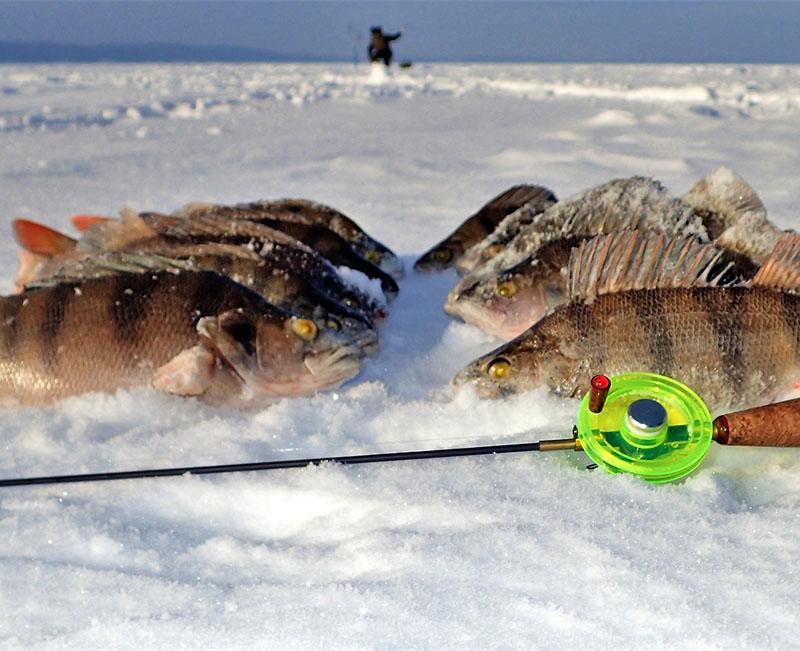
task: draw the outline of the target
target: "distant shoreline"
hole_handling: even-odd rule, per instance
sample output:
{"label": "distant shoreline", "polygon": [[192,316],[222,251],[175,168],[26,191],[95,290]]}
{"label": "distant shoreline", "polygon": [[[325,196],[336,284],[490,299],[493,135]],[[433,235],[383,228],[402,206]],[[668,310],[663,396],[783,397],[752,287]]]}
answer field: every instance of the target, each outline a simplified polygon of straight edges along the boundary
{"label": "distant shoreline", "polygon": [[[318,64],[353,63],[352,56],[316,58],[305,55],[231,46],[200,46],[164,43],[141,43],[94,45],[89,46],[65,43],[35,42],[0,42],[0,64],[143,64],[256,63],[297,63]],[[748,61],[731,59],[722,57],[705,61],[673,59],[633,59],[581,60],[566,58],[559,59],[465,59],[413,60],[416,63],[479,64],[599,64],[622,65],[626,64],[705,65],[800,65],[800,60],[783,60],[766,58]],[[358,63],[367,63],[359,58]]]}

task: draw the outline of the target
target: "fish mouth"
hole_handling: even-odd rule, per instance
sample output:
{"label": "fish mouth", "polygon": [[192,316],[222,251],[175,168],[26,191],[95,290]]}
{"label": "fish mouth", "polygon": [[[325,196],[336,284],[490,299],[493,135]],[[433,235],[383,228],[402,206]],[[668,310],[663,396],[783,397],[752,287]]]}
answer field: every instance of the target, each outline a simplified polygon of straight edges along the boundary
{"label": "fish mouth", "polygon": [[372,329],[364,329],[347,332],[348,338],[362,354],[362,356],[373,356],[378,352],[379,346],[379,341],[377,332]]}
{"label": "fish mouth", "polygon": [[455,392],[459,391],[463,386],[470,385],[474,387],[479,397],[489,399],[498,399],[504,397],[508,392],[498,385],[488,382],[484,378],[481,369],[482,365],[477,365],[474,363],[465,367],[455,375],[452,381],[452,387]]}
{"label": "fish mouth", "polygon": [[449,265],[440,262],[427,255],[423,255],[415,262],[413,267],[415,271],[423,273],[431,273],[441,271],[449,267]]}
{"label": "fish mouth", "polygon": [[311,382],[317,390],[336,387],[359,373],[361,366],[360,358],[362,349],[358,345],[341,346],[335,350],[322,353],[310,354],[305,356],[303,362],[312,379]]}
{"label": "fish mouth", "polygon": [[490,335],[505,339],[512,339],[526,328],[519,329],[515,323],[508,323],[507,315],[503,312],[495,310],[484,303],[463,295],[450,293],[445,304],[445,312],[479,328]]}

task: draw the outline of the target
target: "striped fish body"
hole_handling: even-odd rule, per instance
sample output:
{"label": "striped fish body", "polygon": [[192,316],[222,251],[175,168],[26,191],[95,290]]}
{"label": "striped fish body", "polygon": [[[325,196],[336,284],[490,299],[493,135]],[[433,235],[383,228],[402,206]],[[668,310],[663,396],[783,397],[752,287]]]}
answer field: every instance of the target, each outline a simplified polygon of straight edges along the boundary
{"label": "striped fish body", "polygon": [[236,204],[230,206],[211,204],[189,204],[174,214],[190,219],[210,215],[214,215],[263,223],[267,220],[276,220],[325,227],[340,236],[361,256],[395,278],[402,277],[402,262],[390,249],[370,236],[353,220],[334,208],[320,203],[301,199],[281,199],[272,201],[260,201]]}
{"label": "striped fish body", "polygon": [[[474,279],[470,277],[464,279],[449,293],[445,306],[446,312],[476,326],[489,333],[507,340],[521,334],[548,312],[569,301],[568,268],[572,252],[583,243],[587,244],[593,239],[586,236],[568,236],[545,242],[534,255],[495,276]],[[717,284],[723,286],[750,281],[758,270],[758,266],[741,254],[720,249],[720,260],[709,268],[708,275],[712,278],[719,276]],[[654,239],[659,234],[650,234]]]}
{"label": "striped fish body", "polygon": [[769,289],[736,287],[732,288],[691,288],[638,290],[600,295],[592,303],[574,302],[560,307],[518,337],[472,363],[456,375],[455,384],[474,384],[483,395],[495,397],[546,386],[560,395],[581,396],[594,373],[614,374],[632,371],[648,371],[672,376],[696,390],[713,409],[728,409],[775,399],[782,393],[791,391],[800,376],[800,296]]}
{"label": "striped fish body", "polygon": [[441,270],[454,265],[463,270],[461,259],[465,252],[493,233],[500,223],[509,215],[518,210],[523,206],[527,206],[529,212],[540,212],[557,201],[552,191],[540,186],[521,185],[513,187],[497,196],[466,220],[449,236],[433,247],[416,261],[415,270],[426,272]]}
{"label": "striped fish body", "polygon": [[[211,402],[238,402],[247,391],[258,399],[281,396],[281,387],[309,392],[321,387],[310,382],[305,364],[310,355],[327,353],[332,347],[329,334],[320,326],[320,336],[313,346],[294,336],[290,329],[294,318],[238,284],[213,272],[183,272],[178,274],[167,272],[124,274],[28,290],[19,295],[0,299],[0,399],[25,404],[44,404],[70,395],[151,385],[157,372],[182,354],[203,347],[204,358],[214,367],[206,369],[210,385],[196,392]],[[342,371],[350,377],[358,370],[354,360]]]}
{"label": "striped fish body", "polygon": [[[268,266],[272,270],[281,267],[303,278],[317,289],[368,321],[384,316],[384,305],[357,288],[344,282],[331,263],[289,236],[261,225],[235,221],[237,228],[230,228],[216,220],[204,221],[198,219],[190,224],[184,219],[153,214],[153,227],[145,226],[142,233],[135,231],[131,234],[123,232],[126,222],[101,223],[96,231],[88,231],[88,237],[71,250],[49,258],[41,258],[34,268],[29,268],[24,276],[24,285],[34,285],[55,280],[68,281],[107,275],[116,272],[135,272],[157,268],[172,268],[170,262],[154,258],[173,258],[194,260],[182,268],[203,269],[236,274],[240,280],[264,276],[265,270],[256,271],[252,265]],[[124,235],[107,237],[104,229],[122,230]],[[133,221],[136,225],[142,221],[137,216]],[[249,284],[256,292],[260,289],[253,284]],[[202,258],[202,265],[196,262]]]}
{"label": "striped fish body", "polygon": [[[242,294],[232,289],[232,283],[217,283],[204,275],[184,274],[180,277],[169,274],[127,275],[29,290],[19,295],[0,299],[0,351],[0,396],[26,404],[44,404],[63,397],[94,391],[105,391],[149,385],[155,371],[179,353],[196,345],[198,340],[196,325],[200,315],[214,314],[241,305]],[[283,317],[275,310],[276,321]]]}

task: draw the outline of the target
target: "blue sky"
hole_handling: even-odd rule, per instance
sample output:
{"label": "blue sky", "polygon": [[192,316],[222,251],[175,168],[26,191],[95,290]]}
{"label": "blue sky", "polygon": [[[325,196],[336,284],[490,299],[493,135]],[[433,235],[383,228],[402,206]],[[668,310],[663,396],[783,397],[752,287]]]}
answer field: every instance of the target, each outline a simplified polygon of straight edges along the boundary
{"label": "blue sky", "polygon": [[380,23],[388,30],[404,29],[403,39],[395,47],[397,59],[463,61],[685,61],[800,62],[800,2],[262,2],[25,2],[0,2],[0,41],[45,41],[91,45],[147,42],[239,46],[315,57],[321,60],[350,60],[354,51],[362,57],[369,26]]}

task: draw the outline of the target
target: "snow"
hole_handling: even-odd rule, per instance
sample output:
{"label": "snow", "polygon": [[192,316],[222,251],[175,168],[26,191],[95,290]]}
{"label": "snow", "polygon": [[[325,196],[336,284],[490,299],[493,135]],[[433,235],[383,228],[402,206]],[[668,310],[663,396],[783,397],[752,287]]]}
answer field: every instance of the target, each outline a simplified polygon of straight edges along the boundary
{"label": "snow", "polygon": [[[1,477],[215,463],[530,440],[569,434],[576,405],[536,393],[495,403],[450,390],[450,379],[461,366],[499,342],[444,315],[441,306],[456,274],[417,275],[411,262],[489,198],[516,182],[544,183],[562,198],[615,177],[652,174],[680,195],[714,165],[727,164],[755,186],[775,223],[798,225],[800,67],[424,65],[376,79],[366,67],[309,65],[177,66],[0,66],[0,209],[6,234],[12,217],[37,219],[63,229],[73,213],[113,213],[120,207],[169,210],[195,200],[231,202],[294,196],[323,201],[342,210],[405,258],[407,273],[381,334],[383,347],[358,378],[334,392],[283,402],[253,413],[213,408],[148,390],[76,397],[49,408],[0,410]],[[800,515],[800,451],[720,448],[715,445],[699,471],[681,484],[653,487],[634,478],[587,471],[585,456],[560,452],[352,467],[330,466],[257,474],[193,477],[0,490],[0,646],[83,647],[457,648],[644,647],[740,648],[795,647],[800,630],[796,614]],[[12,288],[16,245],[8,235],[0,241],[1,291]]]}

